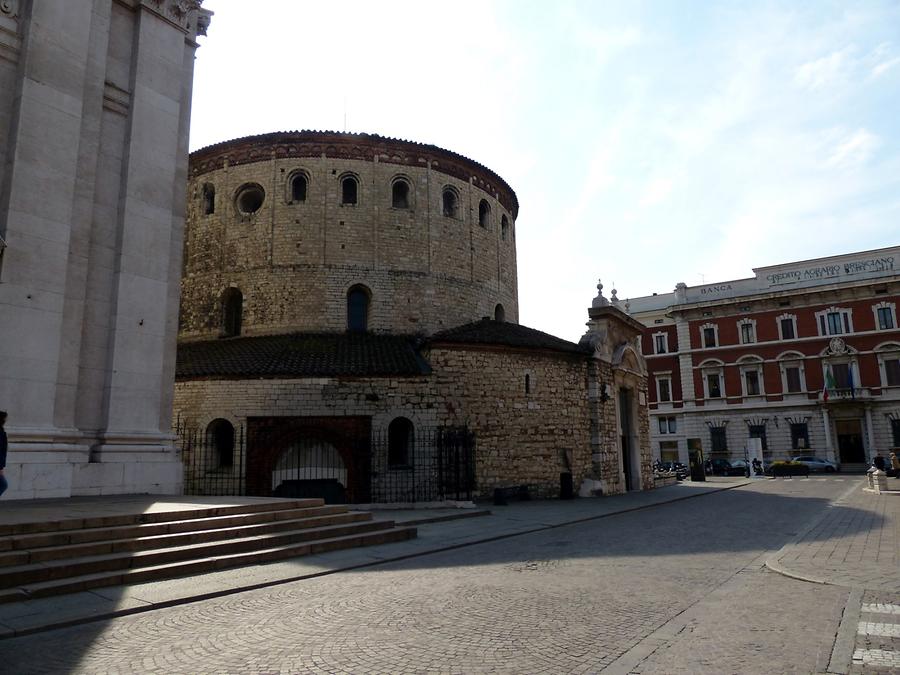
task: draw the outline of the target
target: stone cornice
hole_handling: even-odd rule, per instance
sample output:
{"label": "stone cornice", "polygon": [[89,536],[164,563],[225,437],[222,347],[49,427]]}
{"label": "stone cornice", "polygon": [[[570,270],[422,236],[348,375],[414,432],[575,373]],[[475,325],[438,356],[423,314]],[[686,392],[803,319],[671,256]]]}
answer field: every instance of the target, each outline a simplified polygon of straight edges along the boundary
{"label": "stone cornice", "polygon": [[208,146],[190,154],[190,172],[192,176],[201,175],[224,167],[227,159],[228,166],[294,157],[325,157],[379,162],[431,169],[468,182],[496,197],[515,219],[518,211],[518,201],[515,193],[505,180],[485,166],[456,153],[432,145],[368,134],[302,130],[272,133],[235,139]]}
{"label": "stone cornice", "polygon": [[[186,33],[195,33],[199,35],[205,35],[211,13],[201,9],[202,0],[139,0],[141,7],[150,11],[176,26]],[[197,21],[191,22],[196,17]]]}

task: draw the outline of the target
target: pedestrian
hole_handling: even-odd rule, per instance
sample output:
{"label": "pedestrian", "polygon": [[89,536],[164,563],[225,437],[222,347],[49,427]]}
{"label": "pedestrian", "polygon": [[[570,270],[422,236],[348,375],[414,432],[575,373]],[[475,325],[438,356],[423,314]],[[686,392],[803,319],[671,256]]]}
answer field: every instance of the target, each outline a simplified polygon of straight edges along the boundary
{"label": "pedestrian", "polygon": [[879,455],[876,455],[873,460],[873,463],[876,468],[881,471],[885,471],[886,467],[885,458]]}
{"label": "pedestrian", "polygon": [[896,451],[892,451],[889,455],[892,469],[894,470],[894,477],[900,479],[900,458],[898,458]]}
{"label": "pedestrian", "polygon": [[6,464],[8,441],[4,427],[7,417],[7,412],[0,410],[0,496],[7,490],[8,482],[5,477],[4,472]]}

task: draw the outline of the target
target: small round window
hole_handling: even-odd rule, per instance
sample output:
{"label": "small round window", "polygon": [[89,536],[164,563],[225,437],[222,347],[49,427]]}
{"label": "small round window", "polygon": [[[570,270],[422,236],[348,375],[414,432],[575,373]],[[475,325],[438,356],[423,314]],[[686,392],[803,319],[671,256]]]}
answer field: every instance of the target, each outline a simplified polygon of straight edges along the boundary
{"label": "small round window", "polygon": [[236,202],[237,209],[244,215],[248,215],[256,213],[262,206],[265,197],[265,193],[261,186],[254,184],[248,184],[241,187],[237,193]]}

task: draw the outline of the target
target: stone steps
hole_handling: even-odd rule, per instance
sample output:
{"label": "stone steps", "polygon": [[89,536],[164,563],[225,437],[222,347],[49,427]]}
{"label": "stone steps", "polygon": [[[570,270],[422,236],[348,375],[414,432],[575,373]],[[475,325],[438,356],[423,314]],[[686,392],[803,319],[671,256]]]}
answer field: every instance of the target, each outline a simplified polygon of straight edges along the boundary
{"label": "stone steps", "polygon": [[350,512],[346,506],[324,505],[321,500],[280,500],[276,502],[252,503],[247,513],[228,507],[83,519],[83,529],[71,529],[70,522],[16,524],[17,533],[0,536],[0,603],[108,586],[169,578],[338,549],[392,542],[416,537],[415,527],[395,527],[393,521],[375,521],[370,513]]}

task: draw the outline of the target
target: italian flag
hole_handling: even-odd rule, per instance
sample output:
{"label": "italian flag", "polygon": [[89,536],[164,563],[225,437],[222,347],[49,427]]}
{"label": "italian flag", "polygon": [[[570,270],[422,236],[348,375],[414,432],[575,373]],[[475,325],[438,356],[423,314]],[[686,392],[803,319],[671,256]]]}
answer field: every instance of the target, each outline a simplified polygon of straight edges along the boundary
{"label": "italian flag", "polygon": [[830,365],[826,366],[825,379],[825,386],[823,396],[823,401],[827,403],[829,399],[829,391],[836,389],[836,383]]}

